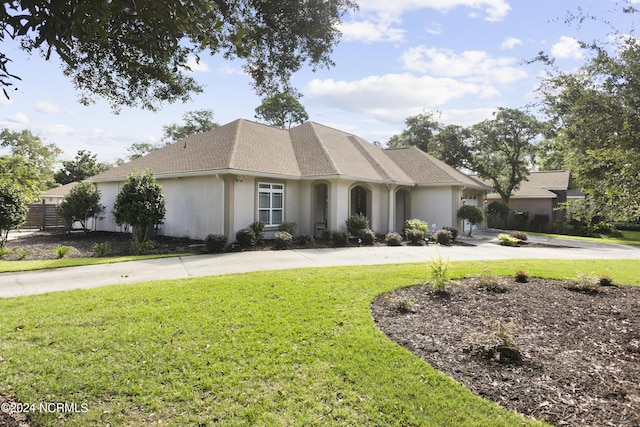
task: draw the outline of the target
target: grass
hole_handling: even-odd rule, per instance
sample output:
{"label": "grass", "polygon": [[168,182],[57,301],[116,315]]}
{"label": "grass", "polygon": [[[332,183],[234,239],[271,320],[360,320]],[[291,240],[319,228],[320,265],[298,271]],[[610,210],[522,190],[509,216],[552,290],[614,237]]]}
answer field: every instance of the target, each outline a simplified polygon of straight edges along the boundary
{"label": "grass", "polygon": [[[168,425],[207,425],[324,426],[361,425],[392,426],[494,426],[537,425],[478,397],[393,342],[375,327],[369,309],[372,299],[385,292],[427,280],[426,263],[395,265],[288,270],[117,286],[0,300],[0,393],[12,394],[22,403],[59,402],[85,404],[89,411],[76,413],[34,413],[33,426],[146,425],[161,422]],[[576,276],[577,272],[610,274],[617,283],[640,284],[637,261],[605,261],[509,260],[490,262],[451,262],[451,278],[470,276],[488,268],[495,274],[509,276],[515,268],[527,269],[531,276],[563,278]]]}
{"label": "grass", "polygon": [[553,238],[563,238],[577,240],[589,241],[597,243],[605,243],[629,245],[640,246],[640,231],[630,231],[624,230],[620,232],[622,233],[623,237],[619,238],[609,237],[598,238],[577,236],[564,235],[544,233],[526,232],[531,235],[542,236]]}
{"label": "grass", "polygon": [[28,260],[10,261],[0,260],[0,273],[40,270],[79,266],[84,266],[102,264],[110,264],[120,262],[143,260],[170,257],[181,257],[194,255],[191,253],[186,253],[182,254],[158,254],[135,256],[101,257],[80,258],[64,258],[45,260]]}

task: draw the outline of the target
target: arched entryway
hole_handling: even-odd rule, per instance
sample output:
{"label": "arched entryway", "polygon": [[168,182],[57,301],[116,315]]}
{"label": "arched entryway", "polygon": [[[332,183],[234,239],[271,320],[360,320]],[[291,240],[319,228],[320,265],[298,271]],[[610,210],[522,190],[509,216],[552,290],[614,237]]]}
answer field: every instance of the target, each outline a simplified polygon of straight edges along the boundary
{"label": "arched entryway", "polygon": [[311,216],[314,236],[317,238],[321,237],[323,230],[327,229],[329,216],[329,184],[325,182],[318,182],[313,185],[312,199]]}
{"label": "arched entryway", "polygon": [[357,185],[352,187],[350,191],[350,215],[352,216],[358,214],[365,215],[368,219],[371,224],[371,190],[365,186],[361,185]]}
{"label": "arched entryway", "polygon": [[401,233],[404,228],[404,224],[406,220],[410,219],[410,193],[405,189],[398,189],[395,194],[395,218],[394,231]]}

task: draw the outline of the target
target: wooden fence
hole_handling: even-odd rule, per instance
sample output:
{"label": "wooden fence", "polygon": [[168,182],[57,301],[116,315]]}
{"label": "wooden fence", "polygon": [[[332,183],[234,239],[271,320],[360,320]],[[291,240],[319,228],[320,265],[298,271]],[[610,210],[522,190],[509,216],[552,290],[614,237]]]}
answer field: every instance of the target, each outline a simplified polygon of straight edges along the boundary
{"label": "wooden fence", "polygon": [[39,204],[30,204],[26,222],[21,228],[37,228],[42,230],[54,228],[65,228],[66,226],[64,219],[57,214],[56,209],[56,205],[52,204],[46,204],[43,203]]}

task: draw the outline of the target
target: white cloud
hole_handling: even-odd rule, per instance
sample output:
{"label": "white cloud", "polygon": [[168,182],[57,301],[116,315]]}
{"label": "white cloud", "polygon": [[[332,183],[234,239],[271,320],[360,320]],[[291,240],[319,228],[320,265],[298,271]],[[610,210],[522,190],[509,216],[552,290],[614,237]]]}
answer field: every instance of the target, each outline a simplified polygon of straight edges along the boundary
{"label": "white cloud", "polygon": [[434,109],[449,101],[471,95],[478,97],[490,97],[496,94],[494,88],[482,85],[462,82],[449,78],[436,78],[428,76],[416,76],[407,73],[403,74],[390,74],[382,76],[372,76],[356,81],[341,81],[313,79],[303,90],[306,99],[346,111],[373,116],[377,119],[388,123],[401,122],[408,116],[417,114],[425,109]]}
{"label": "white cloud", "polygon": [[428,48],[423,45],[406,50],[401,57],[407,70],[444,77],[463,78],[467,81],[474,82],[506,84],[525,78],[527,74],[525,70],[516,66],[518,60],[506,57],[492,57],[485,51],[465,51],[459,54],[449,49]]}
{"label": "white cloud", "polygon": [[12,124],[15,124],[24,125],[29,123],[29,117],[25,114],[21,112],[18,112],[7,117],[7,121]]}
{"label": "white cloud", "polygon": [[582,59],[584,56],[579,43],[577,39],[571,37],[565,36],[561,36],[559,41],[553,45],[551,49],[551,53],[557,58],[564,59]]}
{"label": "white cloud", "polygon": [[208,72],[209,68],[207,64],[201,59],[203,58],[200,58],[199,62],[194,56],[190,56],[187,61],[186,65],[190,68],[192,72]]}
{"label": "white cloud", "polygon": [[341,24],[340,29],[343,41],[362,41],[366,43],[379,42],[399,42],[404,40],[404,30],[397,28],[393,28],[394,20],[390,20],[378,17],[374,17],[367,20],[355,22],[350,22]]}
{"label": "white cloud", "polygon": [[38,101],[34,107],[35,110],[41,113],[50,114],[54,113],[58,113],[62,111],[62,107],[56,104],[46,101]]}
{"label": "white cloud", "polygon": [[520,39],[513,37],[508,37],[502,42],[501,46],[501,50],[511,50],[518,46],[523,44],[523,43]]}
{"label": "white cloud", "polygon": [[432,35],[438,35],[442,34],[443,28],[442,24],[435,22],[428,27],[427,28],[426,32]]}
{"label": "white cloud", "polygon": [[428,8],[435,9],[444,13],[455,8],[462,7],[467,7],[476,10],[482,10],[486,16],[485,19],[489,21],[501,21],[510,12],[511,8],[507,0],[392,0],[360,0],[358,3],[361,10],[381,12],[396,16],[400,16],[404,13],[413,10]]}

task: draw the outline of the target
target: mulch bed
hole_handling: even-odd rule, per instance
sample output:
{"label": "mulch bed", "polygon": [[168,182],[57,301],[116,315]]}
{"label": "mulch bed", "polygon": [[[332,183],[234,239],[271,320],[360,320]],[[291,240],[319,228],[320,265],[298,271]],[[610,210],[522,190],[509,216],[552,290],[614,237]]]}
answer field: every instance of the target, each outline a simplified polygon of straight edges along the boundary
{"label": "mulch bed", "polygon": [[[57,246],[68,246],[72,248],[66,257],[89,257],[96,256],[92,248],[93,244],[108,242],[110,249],[105,255],[110,256],[122,256],[135,255],[132,237],[130,233],[119,233],[96,231],[86,233],[79,231],[68,233],[61,231],[39,231],[32,234],[26,234],[8,242],[6,246],[12,252],[3,256],[2,260],[44,260],[57,258],[55,250]],[[152,239],[153,248],[145,254],[197,253],[202,251],[202,241],[162,236],[157,236]]]}
{"label": "mulch bed", "polygon": [[[599,287],[600,292],[589,293],[569,290],[562,281],[532,279],[527,283],[516,283],[511,279],[502,279],[502,292],[490,292],[479,288],[479,278],[468,278],[451,287],[446,294],[436,293],[426,284],[404,288],[381,296],[372,303],[372,313],[379,328],[391,338],[423,359],[436,369],[450,376],[476,394],[513,411],[560,426],[640,426],[640,318],[638,311],[640,288],[623,286]],[[514,341],[521,357],[499,359],[494,353],[478,351],[489,349],[505,335]]]}

